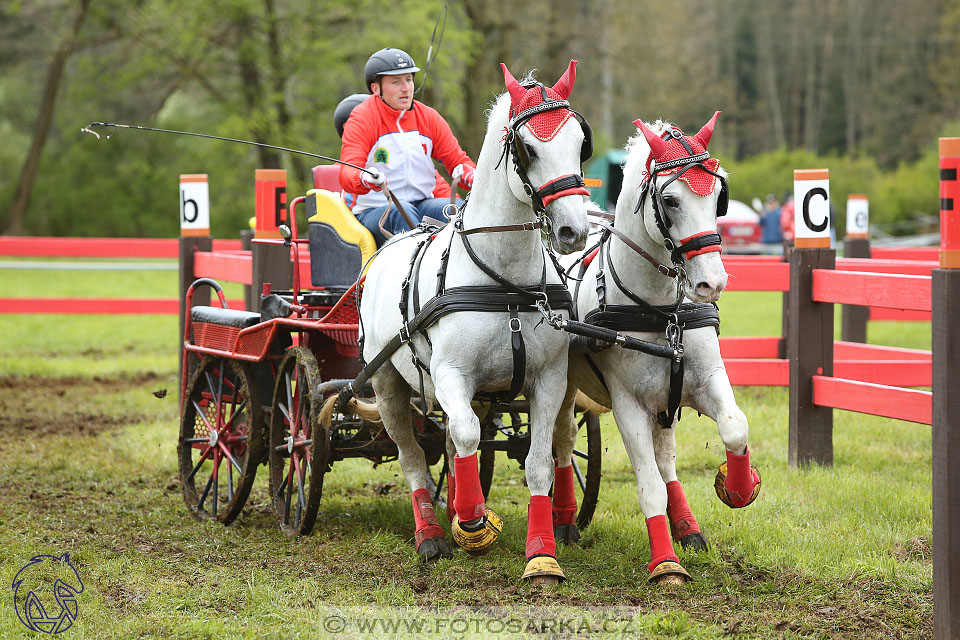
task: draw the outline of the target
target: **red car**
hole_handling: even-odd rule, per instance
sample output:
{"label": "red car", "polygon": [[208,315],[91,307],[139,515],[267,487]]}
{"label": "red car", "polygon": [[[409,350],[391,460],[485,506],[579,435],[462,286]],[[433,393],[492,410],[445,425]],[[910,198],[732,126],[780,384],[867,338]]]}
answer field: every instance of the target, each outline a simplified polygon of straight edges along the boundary
{"label": "red car", "polygon": [[717,218],[718,230],[723,240],[724,245],[740,245],[760,243],[762,239],[762,226],[760,216],[748,205],[740,201],[730,200],[728,207],[727,215]]}

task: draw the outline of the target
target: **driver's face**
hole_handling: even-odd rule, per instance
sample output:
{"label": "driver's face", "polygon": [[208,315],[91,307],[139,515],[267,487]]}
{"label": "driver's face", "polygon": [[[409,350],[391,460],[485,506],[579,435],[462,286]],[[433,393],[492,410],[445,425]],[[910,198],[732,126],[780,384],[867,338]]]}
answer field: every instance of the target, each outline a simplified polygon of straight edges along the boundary
{"label": "driver's face", "polygon": [[410,109],[413,101],[414,85],[412,73],[393,75],[382,75],[377,82],[371,84],[374,94],[380,96],[389,107],[402,111]]}

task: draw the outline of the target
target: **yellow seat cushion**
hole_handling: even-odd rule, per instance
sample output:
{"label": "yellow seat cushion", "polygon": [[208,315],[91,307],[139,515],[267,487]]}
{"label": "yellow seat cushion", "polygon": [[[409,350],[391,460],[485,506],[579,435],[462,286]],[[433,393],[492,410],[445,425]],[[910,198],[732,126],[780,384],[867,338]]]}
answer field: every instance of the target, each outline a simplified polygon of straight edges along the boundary
{"label": "yellow seat cushion", "polygon": [[377,251],[376,243],[370,231],[360,223],[344,202],[340,195],[324,189],[312,189],[307,192],[307,198],[315,197],[316,207],[316,213],[308,219],[308,222],[321,222],[329,225],[336,230],[344,242],[357,245],[361,251],[362,261],[365,266],[372,255]]}

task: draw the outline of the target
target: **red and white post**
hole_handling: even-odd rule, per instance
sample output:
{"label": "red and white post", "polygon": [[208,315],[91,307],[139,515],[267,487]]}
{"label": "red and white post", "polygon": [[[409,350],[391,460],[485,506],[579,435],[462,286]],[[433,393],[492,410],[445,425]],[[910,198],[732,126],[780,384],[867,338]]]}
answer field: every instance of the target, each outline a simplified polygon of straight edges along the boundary
{"label": "red and white post", "polygon": [[940,268],[932,270],[932,335],[933,411],[932,430],[934,621],[934,638],[943,640],[960,637],[960,532],[957,525],[960,520],[960,466],[957,462],[960,451],[960,370],[960,285],[960,182],[957,175],[960,170],[960,138],[941,138],[939,142],[940,168]]}

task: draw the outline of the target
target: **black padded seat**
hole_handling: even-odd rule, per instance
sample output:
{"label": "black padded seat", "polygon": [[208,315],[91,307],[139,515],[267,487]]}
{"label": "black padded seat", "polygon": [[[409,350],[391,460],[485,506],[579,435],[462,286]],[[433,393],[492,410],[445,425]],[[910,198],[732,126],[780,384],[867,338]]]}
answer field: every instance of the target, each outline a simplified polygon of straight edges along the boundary
{"label": "black padded seat", "polygon": [[217,307],[207,306],[194,306],[191,310],[191,320],[194,322],[201,322],[244,329],[256,325],[261,321],[261,317],[259,313],[240,310],[225,309]]}

